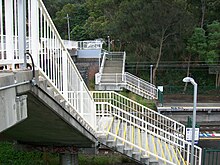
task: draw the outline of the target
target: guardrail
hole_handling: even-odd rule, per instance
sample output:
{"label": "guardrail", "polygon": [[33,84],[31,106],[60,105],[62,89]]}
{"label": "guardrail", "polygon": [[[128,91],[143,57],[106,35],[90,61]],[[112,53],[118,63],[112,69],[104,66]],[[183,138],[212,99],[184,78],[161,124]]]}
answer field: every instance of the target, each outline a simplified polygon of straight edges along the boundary
{"label": "guardrail", "polygon": [[132,114],[142,119],[147,122],[160,128],[161,129],[166,130],[166,131],[179,137],[185,137],[185,126],[182,124],[157,112],[138,103],[116,92],[112,91],[93,91],[92,94],[95,102],[106,102],[110,103],[115,106]]}
{"label": "guardrail", "polygon": [[[143,131],[164,142],[164,144],[168,144],[172,145],[173,149],[177,154],[175,155],[178,155],[177,159],[180,165],[181,164],[192,164],[192,163],[189,158],[190,158],[191,144],[183,139],[178,137],[155,126],[147,122],[143,119],[139,117],[138,117],[131,113],[123,110],[107,102],[96,102],[97,115],[98,117],[105,116],[111,116],[116,118],[122,122],[129,123],[129,126],[130,125]],[[147,155],[147,154],[152,156],[168,164],[176,164],[160,156],[156,153],[149,152],[147,149],[133,143],[134,141],[138,141],[141,139],[137,136],[132,136],[132,138],[136,138],[138,139],[133,139],[129,141],[122,137],[120,137],[116,134],[108,131],[105,131],[106,134],[109,134],[115,138],[116,138],[124,143],[129,145],[137,149]],[[195,146],[194,157],[195,163],[193,164],[197,165],[201,165],[202,148]],[[142,142],[138,142],[139,145]],[[174,155],[171,156],[174,157]]]}
{"label": "guardrail", "polygon": [[[21,14],[23,10],[23,5],[20,5],[20,1],[14,0],[8,0],[6,1],[0,1],[0,12],[1,40],[0,61],[2,65],[9,65],[10,69],[14,69],[17,64],[24,63],[24,54],[19,51],[23,48],[20,42],[25,42],[25,38],[29,38],[28,45],[28,52],[32,55],[36,69],[40,70],[40,75],[46,79],[49,86],[53,88],[53,92],[59,95],[62,99],[66,101],[69,106],[72,106],[75,111],[71,113],[78,113],[87,124],[94,130],[96,123],[96,113],[93,99],[69,54],[45,7],[42,0],[27,0],[27,13],[23,23],[20,19],[23,15],[20,16],[16,14]],[[27,32],[22,34],[18,31],[27,26]],[[6,45],[6,49],[4,49],[4,41]],[[17,47],[19,52],[17,54]],[[4,34],[5,36],[5,42],[4,39]]]}
{"label": "guardrail", "polygon": [[[104,54],[105,58],[103,58],[99,72],[95,76],[95,84],[98,85],[111,85],[115,86],[120,85],[125,88],[135,93],[144,97],[150,97],[148,98],[158,99],[158,89],[152,84],[136,76],[135,76],[128,72],[125,72],[125,65],[126,53],[124,52],[111,52],[107,54]],[[122,69],[120,73],[103,73],[103,69],[105,66],[105,59],[112,60],[116,59],[122,57]],[[115,66],[111,66],[112,68]]]}
{"label": "guardrail", "polygon": [[102,76],[105,63],[106,58],[106,54],[108,53],[104,52],[103,53],[101,64],[99,70],[99,72],[95,74],[95,84],[99,84],[101,82],[101,78]]}
{"label": "guardrail", "polygon": [[136,90],[136,93],[145,94],[150,96],[154,98],[155,99],[159,98],[158,97],[158,90],[155,86],[155,85],[152,84],[128,72],[125,72],[125,80],[124,80],[127,85],[126,89],[127,88],[131,90],[134,90],[134,93]]}
{"label": "guardrail", "polygon": [[85,49],[89,50],[87,49],[102,49],[102,46],[103,42],[99,41],[90,40],[88,41],[78,41],[78,49],[82,50],[83,48],[83,50]]}
{"label": "guardrail", "polygon": [[69,49],[78,49],[78,42],[76,41],[67,40],[63,40],[63,42],[66,48]]}

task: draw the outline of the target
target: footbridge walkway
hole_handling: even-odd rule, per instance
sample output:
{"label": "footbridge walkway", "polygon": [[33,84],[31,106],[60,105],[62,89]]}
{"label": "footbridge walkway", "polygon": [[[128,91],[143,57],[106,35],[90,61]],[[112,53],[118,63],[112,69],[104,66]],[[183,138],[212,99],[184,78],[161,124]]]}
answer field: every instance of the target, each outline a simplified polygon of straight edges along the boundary
{"label": "footbridge walkway", "polygon": [[[0,73],[0,100],[1,104],[0,115],[0,139],[17,141],[20,145],[30,145],[37,148],[46,148],[52,152],[59,152],[61,155],[61,164],[77,164],[77,152],[79,148],[95,148],[98,142],[108,147],[125,155],[141,164],[152,165],[187,165],[191,164],[200,165],[202,151],[200,147],[195,146],[194,153],[191,153],[191,143],[185,142],[185,127],[180,123],[175,121],[115,92],[107,91],[89,91],[63,43],[46,9],[41,0],[6,0],[0,2],[1,15],[0,18],[0,63],[2,70]],[[148,96],[155,98],[155,92],[148,92]],[[190,159],[192,154],[194,158],[194,162]]]}

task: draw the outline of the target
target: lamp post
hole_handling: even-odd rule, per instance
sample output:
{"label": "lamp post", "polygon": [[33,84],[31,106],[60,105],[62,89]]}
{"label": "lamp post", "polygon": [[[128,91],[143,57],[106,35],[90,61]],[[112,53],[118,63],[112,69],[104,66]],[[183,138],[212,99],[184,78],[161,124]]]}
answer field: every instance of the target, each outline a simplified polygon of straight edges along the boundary
{"label": "lamp post", "polygon": [[194,163],[194,149],[195,135],[195,131],[196,117],[196,113],[197,97],[197,84],[194,80],[193,78],[189,77],[185,77],[183,80],[183,82],[187,83],[190,82],[194,87],[194,94],[193,99],[194,97],[193,101],[194,99],[193,104],[193,112],[192,127],[192,139],[191,154],[191,164],[193,165]]}
{"label": "lamp post", "polygon": [[68,28],[67,26],[68,30],[68,39],[70,42],[70,21],[69,23],[70,19],[70,18],[68,14],[67,15],[65,18],[67,19],[67,24]]}
{"label": "lamp post", "polygon": [[110,52],[110,36],[106,36],[108,37],[108,52]]}
{"label": "lamp post", "polygon": [[150,65],[150,82],[152,85],[153,81],[153,71],[152,73],[153,69],[152,71],[153,65]]}

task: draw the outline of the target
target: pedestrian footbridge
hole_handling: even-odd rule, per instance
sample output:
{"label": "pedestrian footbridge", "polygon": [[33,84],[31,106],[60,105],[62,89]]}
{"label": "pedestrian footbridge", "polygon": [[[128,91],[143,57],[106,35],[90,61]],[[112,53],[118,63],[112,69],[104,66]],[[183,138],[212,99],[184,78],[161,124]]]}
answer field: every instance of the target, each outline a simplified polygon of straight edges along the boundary
{"label": "pedestrian footbridge", "polygon": [[[57,152],[73,155],[80,148],[95,148],[99,143],[125,155],[141,164],[152,165],[190,165],[188,164],[200,165],[202,152],[201,148],[195,146],[194,153],[191,153],[191,143],[185,142],[185,129],[184,125],[158,113],[116,92],[103,90],[112,90],[114,85],[128,89],[145,97],[153,98],[157,98],[157,92],[154,86],[128,73],[124,72],[123,68],[125,58],[124,53],[108,53],[102,62],[102,70],[96,75],[99,91],[89,91],[61,39],[46,9],[41,0],[27,0],[26,9],[23,0],[7,0],[0,3],[1,12],[0,23],[1,28],[0,45],[0,65],[2,70],[0,73],[0,96],[1,105],[0,114],[1,118],[0,123],[0,139],[17,141],[20,144],[25,145],[50,147],[58,148]],[[116,61],[115,72],[119,72],[112,78],[107,77],[113,73],[108,65],[112,65],[111,61]],[[60,161],[67,165],[69,161]],[[194,162],[190,159],[192,154]],[[109,74],[106,78],[105,75]]]}

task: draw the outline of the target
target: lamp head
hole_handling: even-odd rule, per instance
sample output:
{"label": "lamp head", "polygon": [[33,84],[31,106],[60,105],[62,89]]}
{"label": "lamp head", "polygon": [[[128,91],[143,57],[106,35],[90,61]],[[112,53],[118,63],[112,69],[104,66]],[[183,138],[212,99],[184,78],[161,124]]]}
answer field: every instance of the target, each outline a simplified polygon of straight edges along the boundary
{"label": "lamp head", "polygon": [[189,77],[185,77],[183,80],[183,82],[189,83],[188,82],[192,83],[192,84],[197,86],[197,84],[194,80],[193,78]]}
{"label": "lamp head", "polygon": [[190,77],[185,77],[183,80],[183,82],[191,82],[192,78]]}

